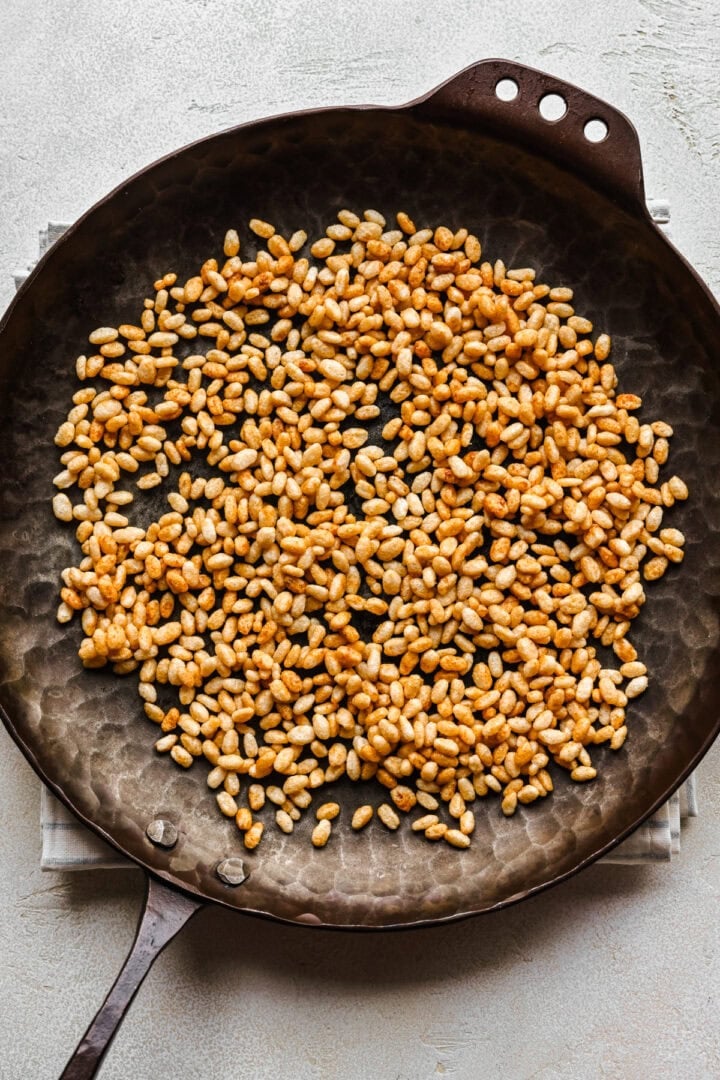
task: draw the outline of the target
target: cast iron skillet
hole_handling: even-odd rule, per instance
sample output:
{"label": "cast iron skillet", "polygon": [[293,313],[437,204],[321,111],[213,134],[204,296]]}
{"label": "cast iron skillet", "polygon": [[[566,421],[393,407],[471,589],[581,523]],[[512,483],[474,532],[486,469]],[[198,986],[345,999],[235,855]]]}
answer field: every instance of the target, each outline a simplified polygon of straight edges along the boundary
{"label": "cast iron skillet", "polygon": [[[344,108],[289,115],[231,129],[185,148],[142,171],[95,206],[53,247],[24,285],[1,324],[4,452],[0,533],[0,700],[7,728],[37,773],[78,817],[148,872],[148,900],[130,959],[63,1076],[77,1080],[93,1076],[113,1033],[155,955],[203,903],[211,901],[289,922],[354,929],[423,926],[505,906],[560,881],[608,851],[660,805],[696,765],[717,734],[720,712],[718,666],[720,387],[714,353],[720,330],[720,311],[702,282],[654,226],[645,208],[639,147],[633,125],[614,108],[555,78],[506,61],[488,60],[463,72],[427,96],[403,108]],[[656,586],[632,637],[652,672],[651,690],[632,708],[631,737],[621,754],[604,753],[599,779],[589,786],[559,781],[553,797],[504,820],[495,801],[483,804],[473,845],[467,852],[428,845],[404,829],[391,836],[378,825],[358,835],[341,824],[327,849],[317,851],[308,843],[309,819],[290,838],[270,828],[257,853],[243,851],[234,824],[221,818],[197,768],[187,775],[151,752],[156,730],[142,717],[132,679],[81,670],[76,655],[80,627],[54,621],[59,571],[73,560],[71,531],[58,526],[51,514],[52,477],[58,469],[52,437],[74,388],[73,362],[94,325],[134,321],[150,283],[169,268],[187,276],[219,245],[227,227],[261,216],[286,233],[302,226],[319,236],[342,206],[409,212],[416,222],[469,227],[480,236],[486,257],[539,268],[541,279],[575,287],[577,308],[614,336],[614,358],[625,388],[643,395],[645,419],[666,418],[675,428],[671,467],[691,484],[691,500],[672,512],[672,520],[687,536],[687,559]],[[565,117],[554,125],[541,119],[537,103],[546,92],[560,93],[569,105]],[[180,837],[170,850],[152,844],[145,829],[156,818],[173,822]],[[242,854],[243,884],[228,886],[216,874],[219,861]],[[606,141],[593,145],[582,134],[586,121],[598,117],[608,125]],[[514,102],[499,101],[495,84],[509,75],[520,89]],[[369,796],[351,785],[340,797],[350,808]]]}

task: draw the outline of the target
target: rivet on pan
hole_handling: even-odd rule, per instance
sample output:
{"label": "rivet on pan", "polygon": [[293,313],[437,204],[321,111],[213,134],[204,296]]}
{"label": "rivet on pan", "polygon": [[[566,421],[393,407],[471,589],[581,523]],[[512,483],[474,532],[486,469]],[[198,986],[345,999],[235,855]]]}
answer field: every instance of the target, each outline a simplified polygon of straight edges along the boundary
{"label": "rivet on pan", "polygon": [[173,823],[166,819],[159,818],[150,822],[146,830],[146,834],[151,841],[158,846],[166,848],[172,848],[176,843],[178,839],[178,832],[177,828]]}
{"label": "rivet on pan", "polygon": [[225,883],[232,886],[236,886],[242,884],[248,876],[241,859],[236,857],[230,857],[221,861],[216,867],[216,872],[219,878]]}

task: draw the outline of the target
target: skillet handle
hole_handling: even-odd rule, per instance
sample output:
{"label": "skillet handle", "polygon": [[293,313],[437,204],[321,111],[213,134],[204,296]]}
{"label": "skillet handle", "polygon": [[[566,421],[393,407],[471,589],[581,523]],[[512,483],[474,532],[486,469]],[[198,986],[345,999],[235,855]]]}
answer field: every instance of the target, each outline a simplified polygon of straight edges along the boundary
{"label": "skillet handle", "polygon": [[[592,185],[606,190],[613,199],[636,209],[639,205],[645,214],[645,200],[640,146],[637,131],[624,114],[600,99],[553,76],[511,61],[488,59],[467,68],[409,106],[417,113],[430,119],[466,124],[475,120],[492,133],[551,160],[575,174],[580,173]],[[568,108],[558,121],[545,121],[539,110],[540,100],[549,93],[562,96]],[[592,120],[600,120],[606,125],[607,135],[599,142],[592,142],[585,136],[585,125]],[[501,80],[512,80],[517,86],[517,96],[511,101],[502,100],[495,91]]]}
{"label": "skillet handle", "polygon": [[92,1080],[96,1075],[103,1058],[133,999],[156,957],[197,911],[204,906],[204,902],[170,888],[153,877],[148,877],[145,902],[132,948],[113,986],[61,1075],[60,1080]]}

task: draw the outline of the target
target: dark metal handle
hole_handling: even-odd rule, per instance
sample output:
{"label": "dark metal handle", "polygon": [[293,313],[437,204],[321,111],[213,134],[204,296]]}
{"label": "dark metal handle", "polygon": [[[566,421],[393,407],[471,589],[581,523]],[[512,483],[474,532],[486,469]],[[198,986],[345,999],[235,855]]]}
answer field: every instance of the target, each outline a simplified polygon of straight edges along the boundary
{"label": "dark metal handle", "polygon": [[204,906],[204,902],[170,888],[154,878],[148,877],[147,893],[133,946],[112,988],[61,1075],[60,1080],[92,1080],[96,1075],[102,1060],[132,1001],[156,957],[197,911]]}
{"label": "dark metal handle", "polygon": [[[464,123],[478,119],[487,130],[500,137],[508,138],[576,173],[580,173],[594,186],[605,190],[615,200],[644,208],[645,202],[640,146],[636,129],[623,113],[587,92],[543,72],[510,61],[490,59],[478,63],[464,70],[411,105],[418,113],[429,117]],[[560,120],[545,121],[538,108],[541,99],[548,94],[557,94],[565,100],[567,111]],[[600,142],[592,142],[585,135],[585,125],[592,120],[602,120],[607,128],[607,136]],[[496,94],[496,86],[504,79],[512,80],[518,87],[517,97],[509,101],[503,100]]]}

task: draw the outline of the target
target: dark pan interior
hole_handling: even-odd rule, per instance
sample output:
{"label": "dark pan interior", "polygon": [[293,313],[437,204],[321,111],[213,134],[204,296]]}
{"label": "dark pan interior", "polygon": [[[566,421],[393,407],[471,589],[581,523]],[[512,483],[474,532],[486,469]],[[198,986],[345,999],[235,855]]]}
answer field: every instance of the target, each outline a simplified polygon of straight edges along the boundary
{"label": "dark pan interior", "polygon": [[[133,857],[175,882],[226,904],[291,920],[369,926],[414,923],[488,909],[528,893],[572,871],[631,828],[680,780],[711,741],[718,714],[718,598],[720,594],[719,385],[714,355],[718,332],[718,311],[688,268],[639,211],[636,218],[593,189],[543,160],[474,130],[447,127],[411,110],[330,111],[281,119],[231,131],[188,148],[137,176],[95,209],[53,250],[17,300],[2,333],[2,519],[0,523],[0,702],[37,766],[76,810]],[[590,785],[571,784],[559,775],[555,795],[504,820],[496,798],[480,803],[475,841],[466,853],[420,840],[406,828],[389,835],[377,821],[359,835],[340,825],[327,848],[318,852],[309,845],[309,818],[289,838],[269,827],[258,851],[247,854],[234,824],[219,816],[200,761],[188,775],[151,750],[158,731],[143,716],[133,679],[82,670],[76,656],[80,626],[60,627],[54,617],[60,570],[74,559],[72,531],[57,524],[49,509],[58,452],[51,439],[75,388],[73,365],[94,326],[135,320],[154,279],[170,269],[188,277],[210,254],[219,254],[225,230],[258,215],[287,233],[301,227],[320,236],[342,206],[408,212],[419,225],[466,226],[481,236],[485,257],[538,268],[540,279],[576,288],[576,309],[612,335],[623,388],[644,395],[643,419],[665,418],[675,427],[670,470],[686,478],[692,498],[665,517],[687,534],[687,559],[656,586],[631,636],[652,675],[650,691],[630,708],[630,736],[621,754],[598,749],[599,779]],[[178,822],[181,838],[172,852],[160,852],[144,837],[147,823],[160,814]],[[235,891],[221,884],[213,868],[227,854],[242,854],[251,876]],[[376,793],[351,787],[340,795],[345,806],[380,799]]]}

